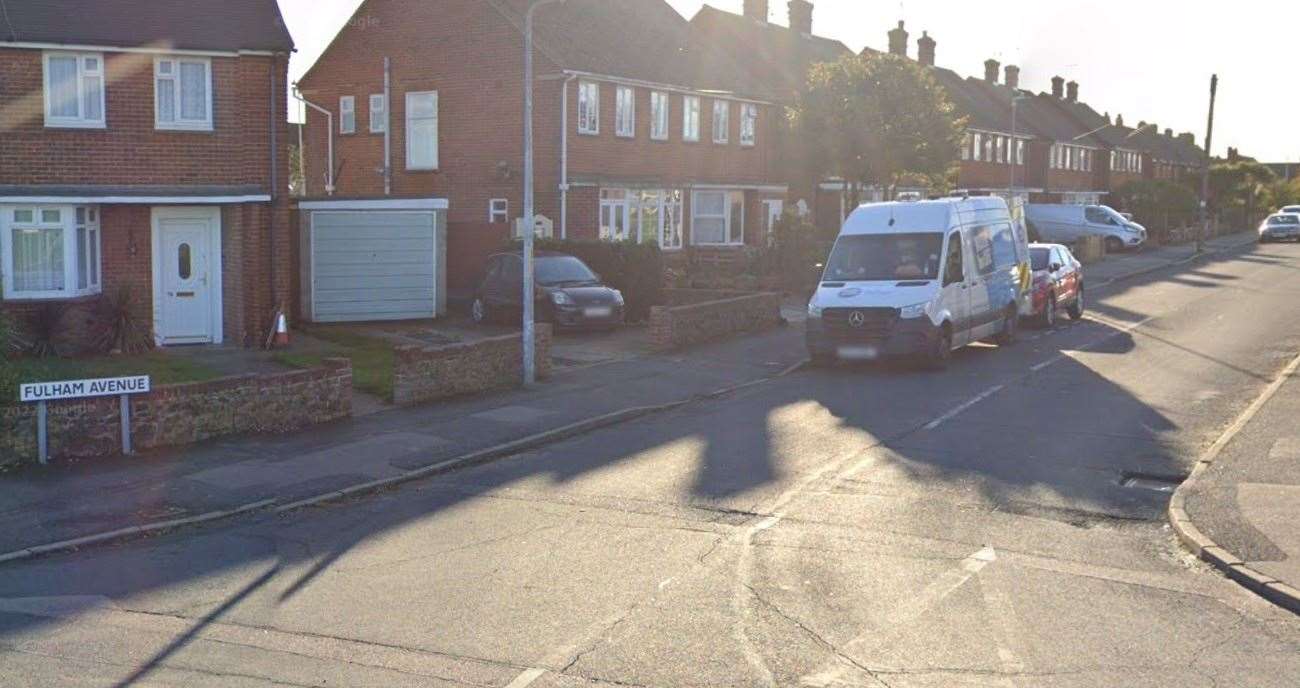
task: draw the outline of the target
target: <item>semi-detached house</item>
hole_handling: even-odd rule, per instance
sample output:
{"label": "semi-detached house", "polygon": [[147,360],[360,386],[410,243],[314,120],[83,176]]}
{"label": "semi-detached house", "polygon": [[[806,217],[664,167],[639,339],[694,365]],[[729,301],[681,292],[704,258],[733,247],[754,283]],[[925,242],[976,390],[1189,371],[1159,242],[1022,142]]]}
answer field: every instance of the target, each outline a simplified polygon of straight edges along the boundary
{"label": "semi-detached house", "polygon": [[128,285],[143,319],[151,322],[159,344],[247,342],[267,333],[277,307],[289,297],[287,177],[285,68],[293,45],[274,0],[216,3],[197,0],[46,0],[8,3],[0,23],[0,309],[23,312],[48,302],[78,303]]}
{"label": "semi-detached house", "polygon": [[[535,29],[535,210],[547,219],[556,238],[653,241],[671,255],[687,247],[722,252],[763,244],[788,190],[777,171],[775,130],[781,111],[731,58],[693,36],[688,23],[663,0],[570,0],[538,10]],[[298,85],[304,99],[333,115],[333,123],[316,108],[307,109],[305,170],[308,196],[321,196],[328,178],[339,198],[434,197],[448,200],[447,277],[451,289],[471,287],[487,255],[505,246],[522,211],[523,35],[524,0],[366,0]],[[332,146],[334,161],[332,176],[327,161]]]}

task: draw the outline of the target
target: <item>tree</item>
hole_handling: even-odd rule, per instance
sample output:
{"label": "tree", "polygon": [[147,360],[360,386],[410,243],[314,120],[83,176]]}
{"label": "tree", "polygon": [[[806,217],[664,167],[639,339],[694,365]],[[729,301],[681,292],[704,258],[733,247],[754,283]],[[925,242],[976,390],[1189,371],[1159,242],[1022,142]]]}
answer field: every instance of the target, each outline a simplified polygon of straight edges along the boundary
{"label": "tree", "polygon": [[794,106],[789,111],[790,129],[796,136],[805,170],[819,180],[832,175],[845,181],[845,193],[851,205],[858,205],[863,185],[875,185],[884,188],[891,199],[900,182],[920,181],[934,188],[945,188],[958,158],[965,122],[938,83],[920,64],[892,54],[847,55],[836,62],[813,65]]}
{"label": "tree", "polygon": [[1198,194],[1188,185],[1180,182],[1165,180],[1140,180],[1127,183],[1117,191],[1120,207],[1132,213],[1137,221],[1145,226],[1161,241],[1166,240],[1168,229],[1172,226],[1186,226],[1195,222],[1199,209]]}
{"label": "tree", "polygon": [[1228,161],[1216,161],[1210,167],[1210,205],[1221,217],[1226,216],[1247,226],[1253,224],[1260,208],[1267,208],[1272,199],[1267,194],[1276,182],[1276,175],[1270,168],[1252,159],[1239,157]]}

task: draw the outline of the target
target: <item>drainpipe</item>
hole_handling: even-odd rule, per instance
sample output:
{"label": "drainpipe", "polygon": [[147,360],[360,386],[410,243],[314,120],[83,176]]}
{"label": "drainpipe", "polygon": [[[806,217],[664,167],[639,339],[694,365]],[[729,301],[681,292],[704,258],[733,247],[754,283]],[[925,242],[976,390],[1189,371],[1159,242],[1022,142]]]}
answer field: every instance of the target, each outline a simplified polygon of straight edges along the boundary
{"label": "drainpipe", "polygon": [[385,118],[384,127],[384,167],[383,171],[384,181],[384,195],[389,196],[392,192],[391,140],[391,82],[390,78],[391,70],[390,59],[386,56],[384,60],[384,114]]}
{"label": "drainpipe", "polygon": [[[270,305],[274,319],[280,314],[277,289],[276,250],[276,211],[278,192],[278,128],[281,120],[277,100],[277,83],[279,60],[279,54],[271,57],[270,80],[270,98],[269,103],[270,117],[270,203],[267,227],[268,237],[268,257],[269,267],[268,272]],[[271,328],[273,333],[278,323],[273,322]]]}
{"label": "drainpipe", "polygon": [[295,82],[293,86],[293,97],[300,102],[327,117],[328,131],[328,146],[326,180],[326,194],[332,196],[335,190],[334,179],[334,137],[333,116],[332,112],[304,98]]}
{"label": "drainpipe", "polygon": [[560,239],[567,240],[567,194],[569,189],[568,176],[568,92],[570,83],[578,76],[570,73],[565,79],[562,85],[562,122],[561,143],[560,222]]}

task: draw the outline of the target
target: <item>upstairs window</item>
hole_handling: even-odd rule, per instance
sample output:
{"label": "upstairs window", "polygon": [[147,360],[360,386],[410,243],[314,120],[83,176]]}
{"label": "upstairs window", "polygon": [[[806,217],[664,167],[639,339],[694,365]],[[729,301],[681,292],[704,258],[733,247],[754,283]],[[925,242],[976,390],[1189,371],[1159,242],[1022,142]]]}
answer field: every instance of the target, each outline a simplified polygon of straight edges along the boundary
{"label": "upstairs window", "polygon": [[387,115],[386,100],[384,94],[371,94],[369,97],[369,129],[370,133],[384,133],[387,127]]}
{"label": "upstairs window", "polygon": [[620,86],[616,90],[616,136],[632,139],[635,135],[635,91],[632,87]]}
{"label": "upstairs window", "polygon": [[53,127],[103,128],[105,124],[104,85],[104,70],[102,53],[51,53],[44,54],[45,126]]}
{"label": "upstairs window", "polygon": [[339,102],[339,129],[341,135],[355,134],[356,128],[355,96],[341,96]]}
{"label": "upstairs window", "polygon": [[968,132],[969,133],[964,134],[961,146],[960,159],[963,161],[967,161],[971,159],[972,139],[972,134]]}
{"label": "upstairs window", "polygon": [[653,140],[667,140],[669,135],[669,125],[670,95],[665,92],[653,91],[651,95],[651,130],[650,135]]}
{"label": "upstairs window", "polygon": [[438,91],[408,92],[405,97],[406,135],[406,166],[408,170],[436,170],[439,165],[438,112]]}
{"label": "upstairs window", "polygon": [[211,71],[211,62],[206,58],[159,57],[155,61],[156,118],[156,128],[171,130],[205,130],[213,130]]}
{"label": "upstairs window", "polygon": [[973,136],[973,157],[975,161],[982,161],[983,159],[982,149],[983,145],[983,135],[977,131]]}
{"label": "upstairs window", "polygon": [[695,96],[683,96],[683,140],[690,142],[698,142],[700,139],[701,102],[699,97]]}
{"label": "upstairs window", "polygon": [[758,110],[757,105],[747,103],[741,105],[740,140],[740,145],[745,146],[754,146],[756,142],[756,127],[758,115]]}
{"label": "upstairs window", "polygon": [[578,87],[578,132],[582,134],[595,135],[599,133],[599,86],[596,82],[580,81]]}
{"label": "upstairs window", "polygon": [[729,140],[729,125],[730,103],[724,100],[714,100],[713,105],[712,137],[714,144],[727,144]]}

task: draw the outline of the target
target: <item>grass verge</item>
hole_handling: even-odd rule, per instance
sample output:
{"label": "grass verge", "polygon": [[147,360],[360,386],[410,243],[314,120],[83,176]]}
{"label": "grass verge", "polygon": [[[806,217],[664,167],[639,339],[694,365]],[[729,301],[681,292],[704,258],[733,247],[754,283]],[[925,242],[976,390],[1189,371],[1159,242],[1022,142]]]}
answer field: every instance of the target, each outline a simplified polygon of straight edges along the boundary
{"label": "grass verge", "polygon": [[324,359],[340,357],[350,359],[352,364],[354,388],[390,401],[393,395],[393,378],[394,356],[392,344],[382,339],[364,335],[352,328],[339,326],[314,326],[304,332],[311,337],[320,341],[322,345],[276,353],[274,360],[280,364],[296,368],[312,368],[322,365]]}

